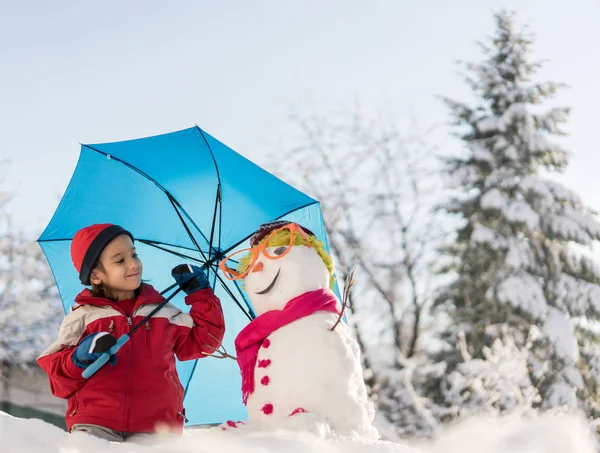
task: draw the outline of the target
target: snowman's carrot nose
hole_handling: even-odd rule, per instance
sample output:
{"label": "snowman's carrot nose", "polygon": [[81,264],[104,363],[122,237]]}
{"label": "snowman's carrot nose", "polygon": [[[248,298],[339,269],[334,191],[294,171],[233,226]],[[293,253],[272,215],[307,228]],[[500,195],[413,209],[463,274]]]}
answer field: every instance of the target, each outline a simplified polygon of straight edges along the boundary
{"label": "snowman's carrot nose", "polygon": [[263,270],[264,266],[262,262],[259,262],[255,264],[252,269],[251,272],[259,272]]}

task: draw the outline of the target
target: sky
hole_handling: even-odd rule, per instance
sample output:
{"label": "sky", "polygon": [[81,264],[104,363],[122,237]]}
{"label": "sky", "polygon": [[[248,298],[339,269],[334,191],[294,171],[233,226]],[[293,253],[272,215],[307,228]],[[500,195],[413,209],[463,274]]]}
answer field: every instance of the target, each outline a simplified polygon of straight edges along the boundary
{"label": "sky", "polygon": [[145,1],[36,0],[0,1],[0,159],[11,162],[0,173],[0,191],[10,191],[14,196],[9,208],[15,224],[37,237],[50,219],[77,163],[81,143],[111,142],[160,134],[197,125],[253,161],[261,165],[291,137],[290,113],[328,115],[331,111],[360,105],[366,115],[395,114],[401,125],[413,118],[421,126],[441,125],[443,132],[438,147],[458,146],[444,131],[449,114],[437,95],[468,101],[470,95],[459,74],[458,60],[475,61],[482,59],[476,41],[493,32],[493,13],[501,8],[515,9],[521,24],[527,23],[536,36],[533,58],[547,60],[538,77],[568,84],[556,99],[558,103],[573,108],[564,143],[573,153],[571,166],[560,180],[580,194],[587,204],[600,212],[600,189],[596,174],[600,158],[596,133],[600,98],[600,52],[596,51],[600,36],[600,0],[573,0],[569,2],[538,0],[419,1],[381,0],[278,1],[269,0],[213,2],[197,0],[171,2]]}
{"label": "sky", "polygon": [[167,442],[161,445],[141,446],[130,443],[115,443],[92,437],[84,433],[68,434],[57,427],[35,419],[30,420],[14,418],[0,412],[0,439],[4,453],[168,453],[189,453],[208,452],[241,453],[340,453],[503,453],[562,453],[567,452],[592,453],[596,450],[584,419],[573,416],[553,416],[534,419],[522,419],[518,417],[495,419],[483,417],[464,421],[450,428],[435,440],[417,444],[383,441],[366,442],[360,439],[334,439],[307,432],[296,432],[280,430],[272,432],[256,431],[222,431],[218,427],[213,429],[187,429],[179,440]]}

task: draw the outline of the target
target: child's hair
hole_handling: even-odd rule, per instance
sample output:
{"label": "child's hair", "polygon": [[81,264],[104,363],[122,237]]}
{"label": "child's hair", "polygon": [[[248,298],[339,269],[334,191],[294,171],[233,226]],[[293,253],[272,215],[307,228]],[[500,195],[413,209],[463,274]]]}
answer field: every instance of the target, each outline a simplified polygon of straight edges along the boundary
{"label": "child's hair", "polygon": [[[330,275],[329,284],[330,288],[333,288],[335,283],[333,262],[331,256],[326,250],[323,242],[319,240],[314,236],[309,234],[308,236],[310,245],[319,255],[326,267]],[[284,229],[271,237],[266,247],[272,247],[285,246],[290,244],[290,230]],[[245,257],[240,260],[238,267],[238,272],[242,272],[249,266],[252,256],[252,252],[249,252]],[[295,231],[293,245],[307,246],[308,244],[304,236]],[[268,236],[261,240],[257,245],[261,244],[267,240]]]}
{"label": "child's hair", "polygon": [[[110,299],[109,294],[107,294],[111,291],[107,288],[105,286],[102,282],[98,285],[90,281],[91,285],[91,291],[94,296],[99,297]],[[99,263],[98,261],[93,270],[98,269],[103,272],[105,271],[104,268],[100,262]]]}

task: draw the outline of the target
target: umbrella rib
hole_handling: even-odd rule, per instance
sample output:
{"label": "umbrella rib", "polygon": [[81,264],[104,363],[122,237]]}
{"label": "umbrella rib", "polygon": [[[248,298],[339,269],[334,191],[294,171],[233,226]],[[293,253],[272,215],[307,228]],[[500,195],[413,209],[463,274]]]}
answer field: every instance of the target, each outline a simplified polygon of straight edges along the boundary
{"label": "umbrella rib", "polygon": [[191,257],[182,253],[177,252],[166,248],[165,247],[161,247],[155,243],[151,241],[143,240],[138,240],[138,241],[150,246],[166,252],[176,256],[194,261],[203,264],[205,263],[201,260],[197,258]]}
{"label": "umbrella rib", "polygon": [[[192,251],[195,251],[196,249],[167,243],[158,241],[146,240],[148,239],[135,238],[136,241],[144,243],[148,245],[156,246],[157,243],[162,245],[181,248]],[[52,239],[38,239],[34,242],[55,242],[68,241],[72,241],[73,238],[54,238]],[[166,251],[171,251],[166,249],[162,249]]]}
{"label": "umbrella rib", "polygon": [[[207,260],[204,252],[200,248],[183,219],[175,203],[176,200],[167,192],[167,195],[171,201],[184,227],[188,233],[190,237],[194,243],[198,248],[204,259],[207,264],[207,271],[211,267],[212,261],[209,253],[209,259]],[[225,291],[226,291],[243,313],[247,316],[249,320],[252,320],[253,318],[241,305],[235,296],[231,291],[225,284],[221,277],[219,276],[217,271],[215,269],[215,276],[220,282]],[[220,257],[219,252],[215,253],[215,260]],[[212,250],[212,244],[209,244],[210,250]]]}
{"label": "umbrella rib", "polygon": [[[251,321],[255,318],[245,310],[244,309],[239,302],[235,296],[232,292],[229,287],[227,287],[225,283],[221,277],[219,276],[217,272],[215,272],[216,278],[220,281],[221,285],[223,288],[234,301],[236,304],[240,309],[248,318]],[[250,309],[250,307],[247,308]]]}
{"label": "umbrella rib", "polygon": [[[223,288],[234,301],[239,308],[246,316],[252,322],[253,316],[249,312],[245,310],[235,296],[215,270],[215,275],[221,284]],[[148,245],[153,246],[157,248],[181,257],[190,259],[197,262],[202,262],[202,261],[173,251],[156,245],[151,243],[144,240],[140,240]],[[206,260],[205,254],[201,249],[191,234],[191,233],[183,221],[183,218],[181,220],[188,233],[198,248],[200,252],[205,259],[205,263],[207,264],[207,271],[212,264],[210,260]],[[178,211],[174,205],[174,207],[179,216],[180,215]],[[246,308],[250,310],[250,306]],[[170,199],[173,197],[169,197]],[[212,245],[210,248],[212,249]]]}
{"label": "umbrella rib", "polygon": [[[215,226],[217,214],[217,210],[220,208],[221,202],[221,187],[219,182],[217,189],[217,193],[215,201],[215,205],[213,213],[213,218],[211,228],[210,240],[209,245],[209,261],[211,258],[213,248],[212,245],[214,237]],[[220,240],[219,242],[219,249],[220,247]],[[219,217],[219,223],[220,221],[220,215]],[[219,230],[220,232],[220,227]]]}
{"label": "umbrella rib", "polygon": [[[253,319],[252,315],[247,312],[240,304],[235,296],[231,291],[225,284],[223,280],[218,276],[216,270],[215,273],[223,288],[229,295],[240,309],[246,316],[249,320]],[[180,257],[184,258],[201,263],[203,263],[202,261],[196,258],[190,257],[186,255],[161,247],[151,242],[144,240],[138,240],[148,245]],[[209,265],[207,269],[212,265],[208,261]],[[250,309],[250,307],[247,308]]]}
{"label": "umbrella rib", "polygon": [[[313,201],[313,202],[297,207],[281,215],[275,219],[273,220],[277,220],[288,215],[289,214],[303,208],[305,208],[314,204],[318,204],[320,202],[316,201]],[[223,251],[222,254],[223,255],[227,254],[229,251],[233,250],[250,238],[255,232],[253,230],[253,232],[227,249],[227,250]]]}
{"label": "umbrella rib", "polygon": [[[202,232],[195,223],[177,201],[167,190],[165,187],[164,187],[153,178],[138,168],[123,160],[119,158],[97,149],[89,145],[83,144],[83,146],[89,149],[98,153],[106,156],[113,160],[120,162],[134,171],[138,173],[152,182],[161,190],[165,193],[171,202],[175,201],[181,210],[194,226],[200,235],[208,242],[208,238],[206,238]],[[191,233],[182,219],[178,212],[181,220],[188,233],[192,237],[194,244],[196,242],[191,235]],[[201,251],[199,247],[197,249]],[[212,150],[211,155],[212,157]]]}
{"label": "umbrella rib", "polygon": [[99,150],[87,144],[81,145],[87,148],[100,154],[104,155],[113,160],[120,162],[126,166],[130,168],[154,183],[158,187],[164,192],[167,193],[167,190],[159,183],[154,179],[144,172],[138,168],[119,158],[111,155],[105,152]]}
{"label": "umbrella rib", "polygon": [[240,284],[236,281],[234,281],[234,283],[236,287],[242,296],[247,307],[253,318],[257,317],[256,316],[253,309],[252,308],[251,304],[249,304],[247,299],[245,298],[243,294],[243,290],[240,288]]}
{"label": "umbrella rib", "polygon": [[[165,192],[175,211],[180,219],[181,222],[187,233],[199,252],[200,252],[205,261],[207,261],[205,253],[203,252],[189,228],[183,218],[181,213],[178,208],[185,212],[181,206],[173,196],[168,192]],[[207,239],[200,231],[200,233],[206,241]],[[209,244],[209,249],[213,247]],[[186,217],[190,218],[188,217],[186,212]]]}
{"label": "umbrella rib", "polygon": [[211,155],[215,168],[215,169],[219,183],[219,187],[221,182],[220,178],[220,175],[217,163],[211,148],[204,134],[203,130],[196,125],[196,129],[197,128],[205,143]]}
{"label": "umbrella rib", "polygon": [[63,238],[59,239],[38,239],[34,242],[55,242],[66,241],[70,241],[73,239],[71,238]]}
{"label": "umbrella rib", "polygon": [[179,248],[191,251],[196,251],[196,249],[194,248],[178,245],[168,243],[164,242],[146,239],[138,238],[135,239],[138,241],[143,242],[149,245],[153,245],[157,244],[166,246]]}
{"label": "umbrella rib", "polygon": [[213,214],[213,219],[211,229],[210,239],[209,244],[209,261],[212,254],[215,224],[216,219],[217,207],[219,210],[219,242],[218,246],[220,252],[220,234],[221,230],[220,219],[222,194],[221,193],[221,182],[219,169],[214,154],[210,145],[202,129],[195,125],[204,142],[211,156],[214,165],[217,178],[218,182],[216,198],[215,203],[215,208]]}
{"label": "umbrella rib", "polygon": [[184,399],[187,395],[188,389],[195,372],[198,361],[198,359],[196,359],[192,369],[191,373],[190,373],[184,389]]}

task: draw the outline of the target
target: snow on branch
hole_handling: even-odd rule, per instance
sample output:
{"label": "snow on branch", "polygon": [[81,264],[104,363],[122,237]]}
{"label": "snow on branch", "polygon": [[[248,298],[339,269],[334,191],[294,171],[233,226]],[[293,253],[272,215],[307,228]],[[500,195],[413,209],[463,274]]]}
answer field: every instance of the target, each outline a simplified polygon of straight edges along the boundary
{"label": "snow on branch", "polygon": [[529,228],[534,229],[538,227],[540,219],[538,213],[534,211],[528,203],[524,201],[512,199],[507,196],[498,189],[492,188],[485,193],[481,198],[480,205],[483,210],[497,210],[510,222],[526,224]]}
{"label": "snow on branch", "polygon": [[514,275],[510,276],[501,282],[496,289],[497,298],[500,302],[507,303],[531,315],[533,319],[543,319],[548,310],[548,306],[540,283],[535,277],[530,274],[524,273]]}
{"label": "snow on branch", "polygon": [[548,307],[547,315],[543,326],[543,330],[552,345],[557,356],[571,364],[575,363],[579,357],[579,350],[573,327],[569,320],[568,316],[563,311],[553,307]]}

